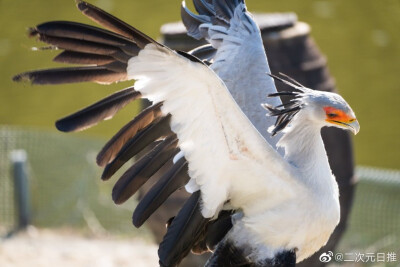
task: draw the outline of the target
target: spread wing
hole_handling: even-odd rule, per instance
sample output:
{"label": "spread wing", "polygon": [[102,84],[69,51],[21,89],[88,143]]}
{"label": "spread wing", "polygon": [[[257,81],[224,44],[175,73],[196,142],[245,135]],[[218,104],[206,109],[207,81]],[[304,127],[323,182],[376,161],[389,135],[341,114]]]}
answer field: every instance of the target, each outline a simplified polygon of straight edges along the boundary
{"label": "spread wing", "polygon": [[[265,116],[259,104],[261,98],[264,102],[267,94],[276,93],[276,88],[273,79],[265,74],[271,72],[267,60],[259,28],[252,18],[251,14],[246,11],[246,7],[243,1],[237,0],[231,1],[219,0],[215,1],[197,0],[193,0],[194,6],[199,15],[195,14],[188,10],[183,2],[181,10],[182,20],[186,27],[189,35],[197,39],[204,38],[209,42],[208,53],[205,54],[206,46],[192,52],[202,56],[213,64],[210,66],[225,83],[231,94],[242,110],[256,128],[274,148],[278,138],[271,138],[266,131],[268,127],[274,124],[274,119]],[[280,26],[293,23],[293,20],[284,18],[279,21]],[[279,98],[268,100],[269,104],[276,106],[281,104]],[[276,20],[271,20],[271,28],[277,22]],[[214,50],[214,54],[210,53]]]}
{"label": "spread wing", "polygon": [[[247,216],[256,214],[276,200],[283,201],[294,196],[298,190],[297,184],[292,178],[291,167],[265,140],[254,127],[235,102],[222,80],[208,67],[200,61],[182,53],[179,54],[155,43],[150,43],[139,54],[128,61],[128,77],[136,79],[135,89],[155,105],[160,105],[160,117],[167,118],[171,129],[177,138],[176,145],[181,151],[174,156],[172,169],[176,168],[175,174],[150,191],[141,202],[149,204],[138,205],[133,217],[134,222],[141,224],[148,216],[149,212],[160,203],[159,196],[171,190],[171,184],[174,189],[188,182],[190,191],[196,192],[188,201],[189,208],[184,208],[172,222],[164,239],[160,246],[159,254],[162,262],[166,265],[176,261],[169,258],[177,253],[176,243],[183,240],[178,237],[182,232],[187,233],[184,224],[195,228],[189,231],[190,238],[186,237],[186,242],[179,249],[191,246],[205,221],[217,216],[225,204],[229,202],[231,208],[243,210]],[[190,179],[179,171],[186,168]],[[270,204],[268,199],[259,197],[269,195]],[[194,202],[192,197],[198,197]]]}
{"label": "spread wing", "polygon": [[[135,86],[117,92],[77,112],[59,120],[56,125],[60,131],[79,131],[93,126],[102,120],[112,118],[119,109],[138,98],[148,98],[153,103],[116,133],[98,154],[97,163],[105,168],[101,179],[107,180],[123,165],[141,152],[146,151],[116,182],[112,194],[115,203],[121,203],[127,200],[145,183],[152,177],[158,178],[157,182],[136,207],[133,217],[133,224],[139,227],[173,192],[184,186],[195,191],[172,222],[160,247],[159,253],[161,264],[172,265],[180,261],[199,240],[205,230],[221,235],[210,245],[214,245],[224,236],[215,227],[222,225],[225,232],[229,227],[229,214],[222,216],[220,210],[227,201],[235,209],[246,210],[249,214],[257,211],[261,206],[256,196],[270,194],[271,198],[275,195],[290,197],[296,184],[291,178],[290,167],[264,139],[237,105],[223,81],[232,84],[254,80],[263,96],[252,100],[259,107],[262,99],[275,88],[265,73],[268,68],[260,39],[255,47],[245,42],[246,38],[259,38],[258,29],[245,11],[243,2],[239,1],[228,10],[222,9],[212,11],[219,17],[234,10],[233,17],[238,16],[229,29],[240,29],[240,36],[232,36],[227,30],[228,20],[220,19],[224,26],[218,34],[218,23],[207,26],[207,33],[214,42],[220,42],[214,64],[210,68],[194,56],[181,52],[175,52],[163,46],[131,26],[98,8],[83,1],[78,1],[77,6],[84,14],[111,31],[78,23],[58,21],[44,23],[33,28],[30,33],[53,47],[64,50],[54,59],[59,62],[78,64],[82,66],[25,72],[14,77],[15,81],[28,80],[35,84],[54,84],[90,81],[100,83],[108,83],[136,79]],[[240,58],[243,50],[252,49],[254,58],[262,63],[253,66],[258,72],[248,73],[242,69],[221,67],[230,60],[227,55],[233,53],[235,59]],[[235,82],[229,78],[229,71],[237,74]],[[219,215],[222,219],[210,224],[210,219]],[[254,96],[247,95],[243,84],[242,96],[249,98]],[[200,1],[210,6],[212,1]],[[260,107],[259,116],[265,117]],[[239,60],[252,60],[247,56]]]}
{"label": "spread wing", "polygon": [[[267,194],[276,189],[272,185],[275,179],[283,181],[290,179],[289,166],[281,157],[264,139],[245,116],[232,97],[222,80],[209,68],[199,61],[192,61],[168,49],[153,43],[146,46],[137,56],[128,61],[128,76],[136,80],[135,89],[140,92],[142,96],[149,99],[155,105],[162,103],[161,110],[162,116],[171,116],[170,121],[171,130],[177,135],[178,145],[182,152],[178,157],[184,157],[188,161],[189,174],[195,189],[200,189],[203,204],[202,211],[203,216],[207,218],[214,217],[227,200],[235,201],[233,191],[238,190],[242,185],[251,181],[255,177],[257,183],[261,182],[259,190]],[[268,181],[268,185],[264,189],[262,180]]]}

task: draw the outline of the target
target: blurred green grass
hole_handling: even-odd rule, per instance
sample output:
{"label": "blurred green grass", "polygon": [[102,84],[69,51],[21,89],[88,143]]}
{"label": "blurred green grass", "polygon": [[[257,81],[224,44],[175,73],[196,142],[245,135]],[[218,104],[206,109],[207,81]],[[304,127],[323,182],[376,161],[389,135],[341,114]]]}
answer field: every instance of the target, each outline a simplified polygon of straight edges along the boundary
{"label": "blurred green grass", "polygon": [[[397,113],[399,94],[399,78],[400,38],[398,32],[400,25],[400,2],[396,0],[366,1],[326,0],[321,1],[307,0],[268,1],[264,0],[247,0],[249,11],[260,12],[277,12],[292,11],[297,13],[300,20],[307,22],[312,26],[312,34],[321,50],[327,57],[330,70],[336,80],[340,92],[354,108],[361,125],[361,132],[354,138],[357,164],[394,168],[399,168],[400,134],[399,119]],[[73,20],[91,23],[77,11],[73,0],[55,0],[51,1],[39,0],[26,1],[18,0],[0,0],[0,79],[2,83],[0,90],[0,124],[27,125],[54,130],[54,121],[118,89],[128,86],[129,83],[106,86],[87,84],[43,87],[12,83],[11,76],[23,71],[60,65],[49,62],[56,52],[32,52],[29,47],[41,45],[35,41],[27,39],[25,32],[27,28],[48,20]],[[160,28],[163,23],[179,20],[179,1],[98,0],[90,2],[103,8],[157,39]],[[101,137],[109,137],[135,114],[136,107],[132,105],[118,114],[115,118],[87,131],[83,135]]]}

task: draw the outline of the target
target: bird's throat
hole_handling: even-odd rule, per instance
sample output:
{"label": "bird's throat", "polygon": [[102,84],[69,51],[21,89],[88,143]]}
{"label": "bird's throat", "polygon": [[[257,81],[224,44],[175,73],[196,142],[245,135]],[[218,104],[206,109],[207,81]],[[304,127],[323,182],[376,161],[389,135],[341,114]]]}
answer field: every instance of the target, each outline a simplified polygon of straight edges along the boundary
{"label": "bird's throat", "polygon": [[317,186],[316,190],[320,190],[321,187],[325,187],[333,182],[332,179],[332,175],[323,141],[320,133],[321,127],[316,126],[315,123],[307,122],[303,122],[294,124],[286,130],[284,134],[278,142],[278,146],[283,147],[285,151],[284,157],[287,162],[291,164],[296,171],[300,176],[298,177],[310,186]]}

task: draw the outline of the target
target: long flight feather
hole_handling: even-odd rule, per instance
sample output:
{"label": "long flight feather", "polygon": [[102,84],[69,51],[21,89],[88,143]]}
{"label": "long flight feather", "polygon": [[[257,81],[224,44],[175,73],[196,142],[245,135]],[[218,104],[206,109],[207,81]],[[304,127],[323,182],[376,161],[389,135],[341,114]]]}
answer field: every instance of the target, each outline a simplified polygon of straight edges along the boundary
{"label": "long flight feather", "polygon": [[87,65],[104,65],[116,61],[113,57],[105,55],[99,55],[95,54],[85,53],[70,51],[63,51],[52,60],[55,62],[72,64]]}
{"label": "long flight feather", "polygon": [[116,171],[130,159],[136,155],[153,142],[160,138],[162,138],[172,134],[169,124],[170,120],[170,116],[166,116],[158,119],[153,123],[149,125],[137,134],[126,143],[121,149],[116,156],[114,160],[107,165],[104,170],[102,175],[102,179],[105,180],[109,179]]}
{"label": "long flight feather", "polygon": [[56,124],[57,129],[64,132],[81,131],[85,129],[89,128],[95,125],[101,121],[112,118],[118,111],[124,107],[129,103],[137,98],[142,97],[140,93],[135,91],[133,86],[119,91],[91,105],[76,112],[57,121]]}
{"label": "long flight feather", "polygon": [[115,156],[120,150],[125,143],[131,138],[140,130],[144,128],[153,122],[153,121],[161,116],[161,109],[162,103],[158,103],[145,109],[131,121],[118,131],[106,144],[99,153],[96,160],[99,166],[104,166],[115,158]]}
{"label": "long flight feather", "polygon": [[83,40],[106,44],[114,46],[127,46],[136,47],[136,53],[131,54],[136,56],[139,49],[137,46],[132,40],[125,37],[104,29],[80,23],[68,21],[50,21],[38,25],[33,29],[41,34],[56,37],[61,37],[75,39],[79,40]]}
{"label": "long flight feather", "polygon": [[113,46],[105,44],[97,43],[89,41],[72,39],[68,38],[47,36],[45,35],[39,34],[38,37],[40,41],[50,44],[60,49],[78,52],[94,54],[103,55],[108,55],[122,62],[127,62],[132,57],[125,53],[118,47]]}
{"label": "long flight feather", "polygon": [[106,67],[102,66],[93,66],[85,67],[78,67],[60,68],[40,70],[27,72],[19,74],[13,77],[13,81],[19,82],[24,81],[29,81],[33,84],[63,84],[67,83],[88,82],[93,82],[103,84],[110,84],[115,82],[124,81],[128,79],[126,73],[116,72],[111,70]]}
{"label": "long flight feather", "polygon": [[203,217],[201,213],[201,203],[200,190],[191,195],[177,215],[172,221],[163,240],[160,244],[158,252],[161,266],[175,266],[187,255],[194,244],[194,241],[197,240],[209,220]]}
{"label": "long flight feather", "polygon": [[111,30],[124,36],[135,41],[135,42],[140,48],[144,48],[145,45],[149,43],[156,43],[163,46],[148,36],[139,31],[133,27],[112,15],[99,8],[81,0],[77,0],[77,6],[80,11],[89,18],[99,24],[106,28]]}
{"label": "long flight feather", "polygon": [[176,148],[177,144],[177,140],[175,135],[164,140],[155,147],[149,152],[136,162],[124,173],[113,187],[112,196],[113,200],[116,204],[120,204],[124,202],[132,196],[139,188],[169,160],[177,153],[178,148]]}
{"label": "long flight feather", "polygon": [[187,166],[188,164],[185,158],[181,158],[167,171],[147,193],[141,200],[134,211],[132,219],[133,223],[136,227],[140,227],[169,196],[174,192],[185,185],[189,181],[188,170]]}

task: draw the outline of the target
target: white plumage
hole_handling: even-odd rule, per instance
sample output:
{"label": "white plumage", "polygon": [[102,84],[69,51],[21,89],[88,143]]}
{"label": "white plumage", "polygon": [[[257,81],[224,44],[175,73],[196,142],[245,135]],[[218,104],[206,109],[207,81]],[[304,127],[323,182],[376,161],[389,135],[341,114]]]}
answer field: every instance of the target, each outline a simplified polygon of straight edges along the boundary
{"label": "white plumage", "polygon": [[[229,199],[229,206],[243,211],[243,217],[236,222],[233,229],[228,235],[239,247],[252,247],[249,258],[256,262],[271,257],[283,250],[296,248],[298,262],[308,257],[325,244],[339,220],[338,188],[330,169],[320,134],[320,128],[325,124],[323,119],[320,123],[314,123],[313,109],[309,112],[301,111],[278,144],[285,148],[285,161],[265,140],[254,127],[236,104],[225,85],[212,70],[204,65],[192,62],[168,49],[149,44],[135,57],[128,62],[128,76],[137,80],[135,88],[154,103],[163,102],[162,112],[166,115],[172,114],[171,128],[179,137],[179,146],[188,162],[192,186],[196,184],[201,191],[203,216],[207,218],[215,217]],[[315,98],[314,91],[303,89],[303,106],[312,106],[313,102],[307,100]],[[327,93],[318,93],[322,98],[334,96]]]}
{"label": "white plumage", "polygon": [[[39,84],[52,84],[87,81],[107,83],[131,79],[136,81],[135,86],[119,91],[92,105],[58,121],[56,125],[61,131],[74,131],[86,129],[107,118],[111,118],[118,110],[134,99],[141,97],[148,98],[154,105],[145,110],[120,130],[106,145],[97,157],[99,165],[106,166],[102,178],[107,180],[127,161],[146,147],[151,150],[141,158],[120,178],[113,190],[113,200],[118,204],[128,199],[151,177],[160,173],[161,178],[140,202],[133,215],[133,223],[139,227],[171,193],[185,184],[188,192],[195,192],[172,222],[159,250],[160,264],[167,266],[176,265],[198,241],[203,241],[201,234],[207,232],[210,221],[218,218],[221,210],[228,209],[236,212],[232,220],[233,226],[225,223],[224,230],[229,230],[216,249],[229,248],[231,254],[240,253],[242,263],[255,263],[259,265],[293,264],[293,257],[299,262],[310,256],[325,244],[339,221],[340,213],[337,184],[330,168],[320,133],[322,126],[333,126],[358,132],[359,125],[352,110],[343,98],[336,94],[311,90],[294,81],[282,81],[294,88],[295,92],[277,93],[269,68],[259,29],[247,11],[243,0],[194,0],[194,5],[201,15],[193,15],[183,4],[182,15],[191,36],[208,40],[217,51],[209,66],[192,55],[170,50],[139,31],[102,10],[83,1],[77,1],[78,7],[85,15],[113,31],[108,31],[79,23],[54,21],[42,24],[31,30],[30,34],[64,50],[56,59],[69,63],[94,64],[88,67],[74,67],[26,72],[15,76],[15,82],[27,79]],[[274,97],[287,94],[296,97],[283,105],[278,98],[269,99],[268,103],[263,105],[269,112],[270,117],[266,117],[261,106],[267,95]],[[272,135],[283,132],[280,138],[271,138],[267,132],[268,127]],[[284,155],[279,154],[275,145],[282,148]],[[194,221],[200,224],[192,227],[186,224]],[[217,256],[211,259],[211,265],[219,260]],[[221,259],[231,262],[230,254]],[[197,205],[200,198],[201,204],[200,213]],[[236,101],[246,108],[241,110]],[[187,163],[189,178],[185,170]]]}

